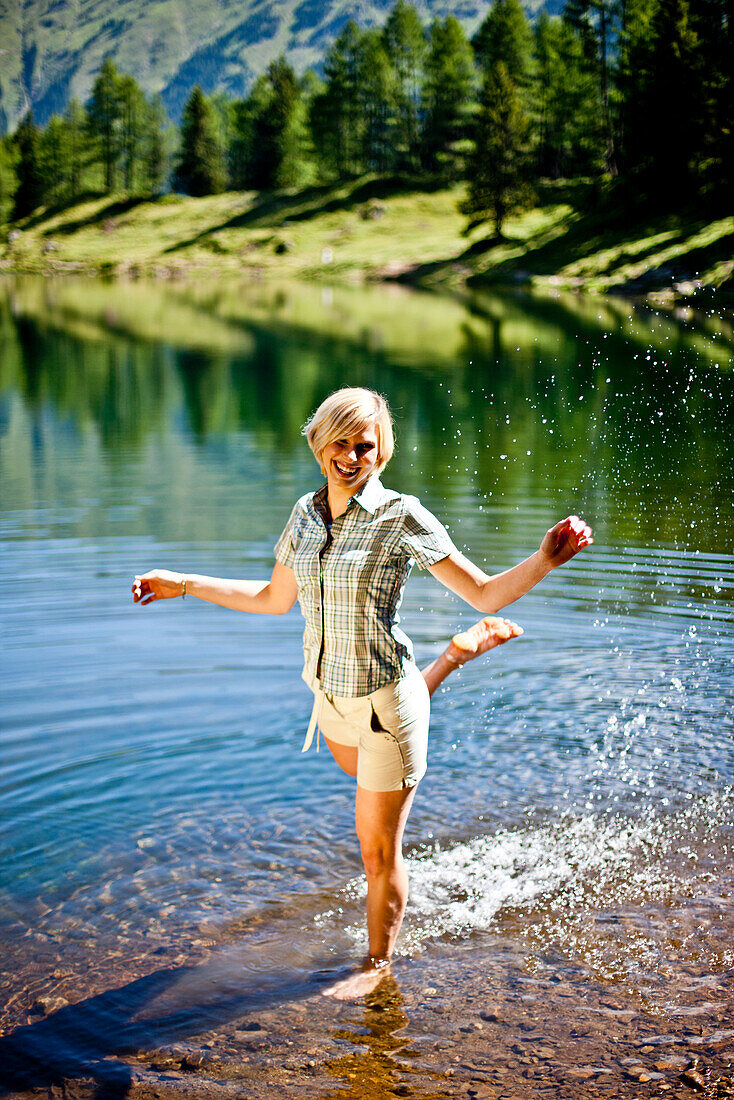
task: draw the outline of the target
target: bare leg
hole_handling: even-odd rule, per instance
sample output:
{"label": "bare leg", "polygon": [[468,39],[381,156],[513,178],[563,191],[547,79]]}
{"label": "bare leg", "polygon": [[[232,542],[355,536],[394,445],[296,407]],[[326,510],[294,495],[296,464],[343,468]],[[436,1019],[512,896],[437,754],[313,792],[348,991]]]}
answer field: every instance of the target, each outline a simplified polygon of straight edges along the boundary
{"label": "bare leg", "polygon": [[523,629],[510,620],[492,616],[487,616],[468,630],[454,636],[445,651],[441,655],[422,671],[431,696],[447,676],[458,667],[493,648],[523,633]]}
{"label": "bare leg", "polygon": [[369,941],[369,954],[360,970],[323,992],[343,1000],[363,996],[375,989],[390,971],[390,961],[403,918],[408,896],[408,878],[402,855],[402,838],[416,787],[398,791],[372,792],[358,786],[355,810],[356,824],[368,886],[367,907],[367,921]]}
{"label": "bare leg", "polygon": [[345,745],[330,740],[324,736],[324,739],[336,762],[343,771],[348,775],[355,778],[357,774],[358,758],[358,748]]}
{"label": "bare leg", "polygon": [[[416,788],[386,792],[369,792],[358,785],[355,809],[356,824],[367,881],[367,921],[369,941],[369,955],[359,970],[324,990],[324,994],[344,1001],[361,997],[373,991],[390,972],[390,961],[403,919],[408,896],[408,878],[402,854],[402,838]],[[422,672],[431,695],[448,675],[462,664],[523,633],[522,629],[510,620],[488,616],[465,632],[455,635],[444,652]],[[357,749],[326,741],[338,764],[347,774],[357,775]]]}

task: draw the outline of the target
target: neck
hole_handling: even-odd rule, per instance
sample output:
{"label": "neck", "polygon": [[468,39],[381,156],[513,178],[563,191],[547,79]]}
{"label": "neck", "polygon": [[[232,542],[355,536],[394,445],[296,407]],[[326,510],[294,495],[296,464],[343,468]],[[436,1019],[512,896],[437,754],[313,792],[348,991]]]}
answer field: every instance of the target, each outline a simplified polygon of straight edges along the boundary
{"label": "neck", "polygon": [[348,506],[350,499],[364,489],[367,483],[372,477],[379,476],[375,471],[369,475],[371,476],[353,488],[346,488],[342,485],[333,483],[331,479],[327,479],[327,501],[332,521],[345,512]]}
{"label": "neck", "polygon": [[329,485],[327,496],[327,500],[332,521],[342,514],[346,511],[349,501],[354,493],[344,491],[343,489]]}
{"label": "neck", "polygon": [[[343,514],[347,509],[350,499],[363,490],[369,478],[353,488],[346,488],[339,484],[335,484],[328,479],[327,501],[332,520]],[[369,476],[375,476],[374,473]]]}

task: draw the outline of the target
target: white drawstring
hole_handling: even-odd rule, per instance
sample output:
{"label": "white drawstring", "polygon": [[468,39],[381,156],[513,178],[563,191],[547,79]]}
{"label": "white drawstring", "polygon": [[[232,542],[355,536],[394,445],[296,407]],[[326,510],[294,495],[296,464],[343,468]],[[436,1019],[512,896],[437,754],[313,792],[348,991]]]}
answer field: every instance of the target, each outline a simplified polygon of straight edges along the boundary
{"label": "white drawstring", "polygon": [[[302,749],[302,753],[307,752],[312,744],[314,732],[317,728],[319,720],[324,693],[317,688],[314,693],[315,695],[314,702],[308,728]],[[319,752],[320,746],[320,727],[317,733],[317,753]]]}

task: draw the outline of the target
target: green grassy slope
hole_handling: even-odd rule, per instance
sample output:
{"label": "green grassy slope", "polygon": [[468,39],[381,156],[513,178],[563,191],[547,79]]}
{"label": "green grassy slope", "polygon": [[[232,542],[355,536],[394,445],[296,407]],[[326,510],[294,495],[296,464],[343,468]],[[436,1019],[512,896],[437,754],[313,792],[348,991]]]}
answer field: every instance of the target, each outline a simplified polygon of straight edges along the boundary
{"label": "green grassy slope", "polygon": [[0,270],[53,273],[76,272],[153,275],[173,277],[238,275],[253,279],[301,277],[352,281],[398,279],[429,285],[518,283],[685,299],[707,287],[730,294],[734,288],[734,215],[710,221],[691,215],[633,218],[600,202],[590,214],[584,187],[553,185],[545,189],[539,205],[508,222],[503,240],[488,239],[486,226],[463,237],[465,221],[458,211],[462,187],[417,191],[408,183],[366,178],[342,184],[266,196],[235,192],[198,199],[172,195],[155,202],[98,198],[46,216],[42,211],[18,224],[20,228],[0,250]]}
{"label": "green grassy slope", "polygon": [[[0,0],[0,130],[12,129],[30,104],[39,122],[44,123],[53,112],[62,112],[71,95],[85,101],[104,57],[110,54],[120,70],[132,73],[147,92],[160,92],[172,117],[176,119],[190,90],[198,82],[207,93],[219,89],[242,96],[254,75],[263,72],[268,63],[284,51],[298,72],[317,63],[350,16],[363,25],[382,25],[392,4],[379,0],[141,0]],[[464,0],[451,10],[472,33],[488,8],[488,0]],[[445,15],[448,9],[441,0],[418,0],[417,7],[427,23],[434,14]],[[562,0],[524,0],[530,15],[543,8],[559,11]]]}

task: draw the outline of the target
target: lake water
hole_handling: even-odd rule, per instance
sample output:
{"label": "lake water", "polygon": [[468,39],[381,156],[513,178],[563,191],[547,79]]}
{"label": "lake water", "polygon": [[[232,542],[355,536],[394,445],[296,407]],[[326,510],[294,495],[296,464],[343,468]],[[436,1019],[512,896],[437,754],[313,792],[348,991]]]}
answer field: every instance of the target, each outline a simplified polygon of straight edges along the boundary
{"label": "lake water", "polygon": [[[576,511],[594,526],[596,544],[512,607],[526,634],[449,679],[433,701],[429,763],[406,832],[413,890],[399,949],[403,1000],[364,1074],[375,1084],[387,1036],[421,1019],[424,1038],[441,1030],[425,1005],[443,992],[454,1015],[478,993],[460,984],[470,974],[502,984],[512,960],[515,987],[549,966],[559,982],[581,981],[632,998],[650,1014],[689,1004],[675,975],[723,983],[732,970],[733,648],[734,423],[731,325],[712,312],[674,317],[615,300],[511,294],[458,299],[391,289],[143,284],[5,279],[0,285],[0,778],[2,1055],[16,1089],[53,1085],[67,1075],[116,1080],[140,1050],[165,1049],[145,1070],[159,1089],[176,1051],[215,1050],[237,1052],[248,1011],[313,1003],[313,1028],[331,1027],[314,990],[364,953],[363,884],[353,826],[353,788],[326,753],[299,753],[311,703],[301,679],[301,613],[261,620],[190,599],[135,608],[130,592],[133,574],[157,567],[214,575],[266,578],[273,547],[296,498],[321,482],[299,428],[324,395],[343,384],[367,385],[386,393],[396,417],[398,446],[383,483],[417,496],[448,525],[456,543],[488,571],[498,571],[533,552],[548,525]],[[400,613],[422,664],[477,615],[416,569]],[[239,1064],[289,1065],[263,1038]],[[293,1036],[285,1042],[317,1073],[320,1059]],[[342,1052],[368,1042],[351,1034],[327,1040]],[[43,997],[72,1002],[40,1020]],[[414,1076],[401,1095],[429,1095]],[[299,1077],[298,1096],[322,1094]]]}

